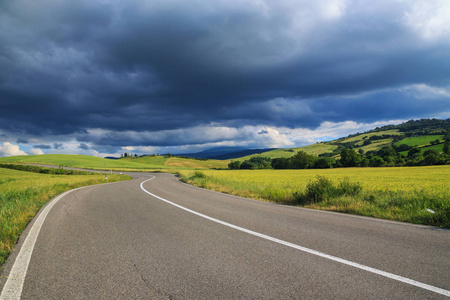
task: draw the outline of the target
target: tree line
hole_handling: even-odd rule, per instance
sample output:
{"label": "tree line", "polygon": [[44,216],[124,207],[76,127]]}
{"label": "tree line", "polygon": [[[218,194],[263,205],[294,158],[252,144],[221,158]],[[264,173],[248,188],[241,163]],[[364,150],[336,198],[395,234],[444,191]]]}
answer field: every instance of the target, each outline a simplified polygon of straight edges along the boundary
{"label": "tree line", "polygon": [[[378,167],[401,166],[415,166],[438,165],[450,164],[450,142],[446,141],[444,145],[442,153],[434,149],[429,149],[423,152],[419,147],[414,147],[404,144],[397,146],[393,145],[385,146],[378,150],[369,151],[365,153],[362,149],[356,150],[347,148],[343,148],[340,153],[340,158],[321,156],[319,157],[300,151],[293,156],[286,158],[285,157],[272,159],[268,157],[264,157],[260,156],[251,158],[242,162],[240,161],[233,161],[228,164],[229,169],[318,169],[348,167]],[[406,155],[399,153],[407,151]]]}

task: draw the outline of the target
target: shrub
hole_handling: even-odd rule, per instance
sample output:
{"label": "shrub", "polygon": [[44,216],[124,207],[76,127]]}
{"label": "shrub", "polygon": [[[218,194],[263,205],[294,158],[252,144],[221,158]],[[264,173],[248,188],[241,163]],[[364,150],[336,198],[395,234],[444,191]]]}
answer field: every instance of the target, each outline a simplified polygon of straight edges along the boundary
{"label": "shrub", "polygon": [[350,182],[348,177],[344,177],[344,178],[339,184],[337,191],[339,195],[339,196],[344,195],[354,196],[358,194],[362,191],[362,185],[359,183],[352,183]]}
{"label": "shrub", "polygon": [[346,195],[351,196],[355,196],[362,191],[362,187],[360,183],[351,183],[346,176],[336,187],[332,181],[324,176],[317,175],[316,180],[307,184],[306,189],[303,193],[299,192],[294,192],[294,197],[298,202],[299,204],[303,204],[318,203],[328,199],[335,198]]}
{"label": "shrub", "polygon": [[191,175],[191,179],[197,178],[200,179],[204,179],[208,176],[202,172],[198,171],[197,171],[195,172],[194,173],[192,177]]}

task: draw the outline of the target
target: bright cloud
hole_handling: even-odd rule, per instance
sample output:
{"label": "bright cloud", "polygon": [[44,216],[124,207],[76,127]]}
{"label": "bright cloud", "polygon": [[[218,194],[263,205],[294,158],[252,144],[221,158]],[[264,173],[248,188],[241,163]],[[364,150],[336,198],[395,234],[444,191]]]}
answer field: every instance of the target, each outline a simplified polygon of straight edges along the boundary
{"label": "bright cloud", "polygon": [[43,155],[44,153],[41,149],[37,148],[32,148],[34,149],[30,149],[29,152],[30,155]]}
{"label": "bright cloud", "polygon": [[20,149],[18,145],[15,145],[8,142],[3,142],[3,145],[0,145],[0,157],[14,156],[21,155],[26,155],[28,154],[21,150]]}

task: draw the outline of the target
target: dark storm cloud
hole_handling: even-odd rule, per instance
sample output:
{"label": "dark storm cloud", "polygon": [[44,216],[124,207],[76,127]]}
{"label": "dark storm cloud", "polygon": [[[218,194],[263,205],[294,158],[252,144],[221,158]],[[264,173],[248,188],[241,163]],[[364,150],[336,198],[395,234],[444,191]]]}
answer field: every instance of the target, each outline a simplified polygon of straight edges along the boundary
{"label": "dark storm cloud", "polygon": [[[257,1],[251,2],[161,1],[57,1],[5,0],[0,3],[0,128],[11,133],[35,136],[75,135],[78,141],[101,145],[180,145],[238,139],[242,136],[200,136],[192,131],[178,129],[199,127],[214,123],[237,128],[247,125],[262,125],[315,128],[325,121],[355,120],[362,122],[427,116],[450,111],[449,98],[446,92],[450,86],[450,32],[446,14],[448,7],[435,1],[426,10],[421,2],[363,1]],[[426,101],[418,100],[415,94],[399,90],[420,85],[444,89],[444,93],[435,93]],[[107,130],[107,135],[92,135],[90,129]],[[139,133],[154,131],[154,135],[139,137]],[[79,149],[90,149],[83,142]],[[438,29],[432,24],[442,24]]]}
{"label": "dark storm cloud", "polygon": [[20,139],[17,139],[16,143],[20,143],[27,144],[28,142],[28,140],[19,138]]}
{"label": "dark storm cloud", "polygon": [[45,149],[51,149],[51,146],[50,145],[40,144],[39,145],[35,145],[33,146],[34,148]]}
{"label": "dark storm cloud", "polygon": [[53,146],[54,149],[64,149],[64,147],[62,143],[54,143]]}
{"label": "dark storm cloud", "polygon": [[89,150],[90,148],[87,144],[83,143],[79,143],[81,144],[77,147],[80,149],[85,150]]}

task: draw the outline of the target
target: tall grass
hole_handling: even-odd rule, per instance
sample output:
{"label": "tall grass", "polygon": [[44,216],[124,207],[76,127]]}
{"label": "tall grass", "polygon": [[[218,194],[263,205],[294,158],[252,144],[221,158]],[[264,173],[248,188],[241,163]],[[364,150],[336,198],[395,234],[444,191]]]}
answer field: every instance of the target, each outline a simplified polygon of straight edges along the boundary
{"label": "tall grass", "polygon": [[[4,262],[6,258],[11,251],[19,236],[29,221],[33,218],[40,208],[52,198],[61,193],[74,188],[106,182],[104,174],[84,175],[55,175],[34,173],[0,168],[0,265]],[[113,182],[123,180],[132,179],[128,176],[124,175],[108,175],[108,182]]]}
{"label": "tall grass", "polygon": [[[256,199],[291,205],[299,205],[311,208],[336,211],[406,222],[438,226],[450,228],[450,166],[433,166],[429,167],[387,168],[345,168],[326,170],[252,170],[220,171],[202,171],[204,177],[193,176],[193,172],[185,171],[179,171],[181,179],[189,183],[225,193]],[[325,197],[319,201],[311,201],[301,202],[297,196],[305,193],[308,185],[315,182],[317,176],[323,176],[336,186],[344,184],[346,180],[350,187],[358,183],[358,191],[354,193],[345,193],[331,197]]]}

